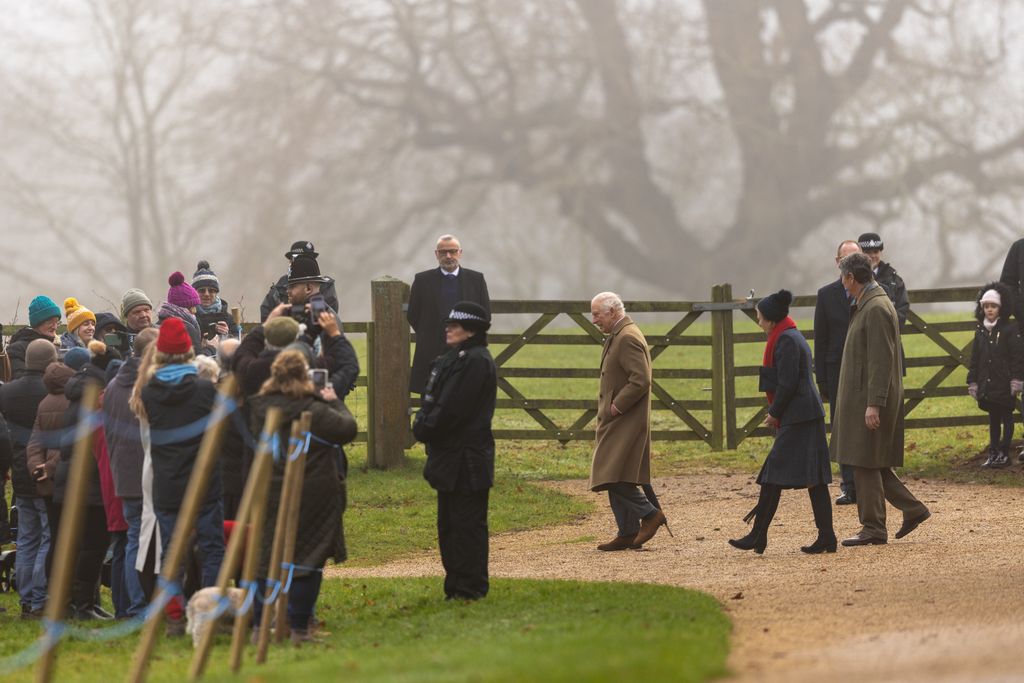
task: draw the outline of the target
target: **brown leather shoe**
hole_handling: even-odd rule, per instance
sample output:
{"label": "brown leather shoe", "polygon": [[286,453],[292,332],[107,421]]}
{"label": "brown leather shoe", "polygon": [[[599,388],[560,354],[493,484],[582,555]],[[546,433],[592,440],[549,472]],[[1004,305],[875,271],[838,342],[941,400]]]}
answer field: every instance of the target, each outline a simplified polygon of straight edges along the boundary
{"label": "brown leather shoe", "polygon": [[929,519],[931,515],[930,511],[926,510],[922,514],[912,519],[905,519],[900,529],[895,534],[895,539],[901,539],[916,529],[920,524]]}
{"label": "brown leather shoe", "polygon": [[860,531],[859,533],[842,541],[842,545],[848,547],[870,545],[880,545],[887,544],[887,540],[883,538],[878,538],[870,536]]}
{"label": "brown leather shoe", "polygon": [[631,547],[633,549],[639,549],[656,534],[658,530],[662,525],[667,523],[665,514],[660,510],[655,510],[655,512],[648,517],[641,520],[641,529],[633,540]]}
{"label": "brown leather shoe", "polygon": [[617,551],[629,549],[634,540],[635,536],[617,536],[612,541],[598,545],[597,549],[601,551]]}

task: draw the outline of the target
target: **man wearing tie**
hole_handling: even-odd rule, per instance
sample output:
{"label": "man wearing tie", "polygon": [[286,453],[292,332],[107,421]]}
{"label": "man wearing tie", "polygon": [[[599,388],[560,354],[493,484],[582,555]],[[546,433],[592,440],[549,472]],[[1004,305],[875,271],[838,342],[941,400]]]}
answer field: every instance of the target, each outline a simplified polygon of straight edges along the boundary
{"label": "man wearing tie", "polygon": [[[818,290],[814,318],[814,356],[816,381],[822,400],[829,403],[830,423],[834,423],[838,385],[842,358],[849,321],[852,302],[843,285],[840,278]],[[846,465],[840,467],[842,480],[840,487],[841,494],[835,501],[837,505],[855,504],[856,492],[852,469]],[[847,255],[862,251],[856,241],[848,240],[839,244],[835,261],[837,265]]]}
{"label": "man wearing tie", "polygon": [[407,319],[416,334],[416,344],[410,379],[410,392],[422,393],[428,377],[432,360],[448,351],[445,339],[445,319],[456,303],[462,301],[470,301],[478,304],[490,313],[490,301],[483,273],[459,266],[463,250],[456,236],[445,234],[438,239],[434,253],[439,267],[417,273],[412,284],[407,313]]}

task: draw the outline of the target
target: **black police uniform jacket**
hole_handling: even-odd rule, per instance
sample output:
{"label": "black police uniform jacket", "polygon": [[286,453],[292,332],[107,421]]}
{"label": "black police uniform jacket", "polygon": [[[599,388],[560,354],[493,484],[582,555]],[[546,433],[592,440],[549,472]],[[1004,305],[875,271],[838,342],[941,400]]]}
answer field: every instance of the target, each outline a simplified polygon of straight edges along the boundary
{"label": "black police uniform jacket", "polygon": [[491,425],[496,402],[496,366],[486,346],[475,335],[435,360],[413,427],[414,436],[426,446],[427,459],[423,476],[433,488],[442,492],[466,492],[486,490],[494,484],[495,445]]}

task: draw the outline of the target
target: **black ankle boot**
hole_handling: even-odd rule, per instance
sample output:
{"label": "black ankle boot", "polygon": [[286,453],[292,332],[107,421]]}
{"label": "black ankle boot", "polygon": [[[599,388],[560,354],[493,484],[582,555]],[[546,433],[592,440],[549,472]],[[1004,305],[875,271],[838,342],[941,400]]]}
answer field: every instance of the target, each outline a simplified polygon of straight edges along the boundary
{"label": "black ankle boot", "polygon": [[767,535],[756,531],[751,531],[751,533],[739,539],[729,539],[729,544],[736,548],[743,550],[754,550],[758,554],[763,554],[767,544]]}
{"label": "black ankle boot", "polygon": [[[742,538],[729,540],[730,545],[742,550],[752,550],[762,555],[767,545],[767,531],[777,509],[781,493],[781,488],[773,485],[762,485],[760,490],[758,504],[751,512],[754,520],[751,532]],[[751,518],[750,513],[746,519]]]}
{"label": "black ankle boot", "polygon": [[835,535],[827,536],[822,536],[820,533],[818,537],[810,546],[801,546],[801,551],[808,554],[833,553],[837,552],[837,539]]}

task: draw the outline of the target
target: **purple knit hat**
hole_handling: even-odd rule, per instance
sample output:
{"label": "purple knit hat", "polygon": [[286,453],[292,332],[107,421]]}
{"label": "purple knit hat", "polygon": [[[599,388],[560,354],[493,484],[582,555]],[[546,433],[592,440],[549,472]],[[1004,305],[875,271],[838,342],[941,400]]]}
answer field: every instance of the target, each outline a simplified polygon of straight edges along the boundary
{"label": "purple knit hat", "polygon": [[167,301],[172,304],[188,309],[200,305],[200,299],[198,294],[192,286],[185,282],[185,278],[183,274],[177,271],[172,273],[168,280],[170,287],[167,294]]}

